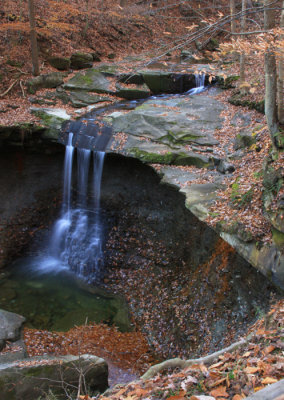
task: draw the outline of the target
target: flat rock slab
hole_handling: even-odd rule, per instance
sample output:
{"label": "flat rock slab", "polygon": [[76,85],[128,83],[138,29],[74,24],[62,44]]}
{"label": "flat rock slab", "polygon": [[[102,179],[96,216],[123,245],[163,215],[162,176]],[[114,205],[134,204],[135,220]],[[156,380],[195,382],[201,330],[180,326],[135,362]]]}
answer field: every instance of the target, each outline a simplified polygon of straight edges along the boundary
{"label": "flat rock slab", "polygon": [[0,351],[5,345],[6,341],[11,341],[13,342],[19,340],[21,336],[21,332],[25,319],[23,316],[0,309]]}
{"label": "flat rock slab", "polygon": [[108,386],[108,367],[106,362],[101,358],[91,355],[81,355],[83,356],[47,357],[34,357],[19,362],[8,364],[0,364],[0,378],[1,398],[8,400],[37,400],[51,391],[59,399],[66,399],[66,393],[71,396],[77,394],[80,375],[82,379],[82,389],[81,394],[86,394],[87,389],[90,395],[94,395],[105,390]]}
{"label": "flat rock slab", "polygon": [[147,101],[133,111],[126,114],[116,112],[108,116],[112,121],[113,130],[116,132],[124,132],[130,135],[138,136],[148,138],[153,141],[172,146],[180,146],[188,144],[195,144],[206,146],[213,146],[219,143],[213,136],[213,131],[221,126],[222,119],[220,114],[224,107],[222,104],[215,99],[205,95],[191,97],[163,99],[152,99]]}
{"label": "flat rock slab", "polygon": [[112,83],[108,79],[104,74],[95,69],[88,69],[86,72],[78,73],[72,78],[63,85],[63,88],[69,90],[84,90],[89,92],[104,93],[113,93],[110,87]]}

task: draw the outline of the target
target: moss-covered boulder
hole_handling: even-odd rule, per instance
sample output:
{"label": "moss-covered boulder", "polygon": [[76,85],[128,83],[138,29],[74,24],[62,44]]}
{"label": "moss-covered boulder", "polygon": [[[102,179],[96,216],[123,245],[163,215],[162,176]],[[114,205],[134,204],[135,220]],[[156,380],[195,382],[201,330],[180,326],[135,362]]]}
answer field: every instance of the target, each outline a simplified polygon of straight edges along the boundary
{"label": "moss-covered boulder", "polygon": [[73,398],[78,392],[79,380],[84,381],[84,385],[82,385],[80,394],[87,395],[87,389],[93,394],[104,391],[108,386],[108,367],[106,362],[101,358],[91,355],[85,355],[78,356],[52,357],[34,357],[22,361],[4,365],[0,370],[0,382],[1,398],[8,400],[37,400],[52,395],[58,399],[66,399],[66,393]]}
{"label": "moss-covered boulder", "polygon": [[87,71],[78,73],[76,75],[63,85],[63,88],[69,90],[83,90],[91,92],[102,93],[114,93],[111,89],[111,83],[104,74],[95,69],[88,69]]}
{"label": "moss-covered boulder", "polygon": [[38,76],[32,79],[27,82],[27,88],[29,93],[34,94],[35,94],[37,90],[39,90],[43,88],[55,88],[59,86],[63,83],[63,74],[59,72],[54,72],[52,73]]}
{"label": "moss-covered boulder", "polygon": [[70,58],[65,57],[53,56],[48,59],[49,64],[55,68],[61,71],[62,70],[69,70],[70,68],[71,63]]}
{"label": "moss-covered boulder", "polygon": [[75,52],[77,53],[72,54],[70,59],[71,63],[71,68],[74,69],[80,69],[91,68],[93,64],[93,58],[92,54],[79,52]]}
{"label": "moss-covered boulder", "polygon": [[41,124],[47,128],[42,136],[43,139],[47,139],[51,141],[57,142],[60,131],[64,122],[70,119],[70,115],[66,113],[65,109],[58,109],[38,108],[31,108],[31,113],[37,115],[41,120]]}
{"label": "moss-covered boulder", "polygon": [[244,131],[240,131],[236,136],[234,142],[234,149],[237,150],[250,147],[254,144],[256,143],[256,137],[255,135],[253,136],[251,131],[249,130],[242,130]]}

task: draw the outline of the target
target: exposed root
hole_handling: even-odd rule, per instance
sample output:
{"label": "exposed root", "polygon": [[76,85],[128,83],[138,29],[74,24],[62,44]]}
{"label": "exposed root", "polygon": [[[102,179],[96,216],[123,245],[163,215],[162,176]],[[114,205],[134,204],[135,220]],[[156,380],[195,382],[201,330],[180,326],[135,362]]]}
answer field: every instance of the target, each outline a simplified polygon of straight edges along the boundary
{"label": "exposed root", "polygon": [[179,358],[170,359],[158,364],[154,365],[147,370],[145,374],[140,378],[144,380],[153,378],[154,376],[163,371],[170,368],[172,369],[179,368],[183,369],[195,364],[209,364],[214,362],[218,360],[219,356],[223,355],[224,353],[231,352],[244,345],[248,343],[252,337],[250,334],[248,337],[232,344],[232,345],[204,357],[199,358],[195,359],[183,360]]}

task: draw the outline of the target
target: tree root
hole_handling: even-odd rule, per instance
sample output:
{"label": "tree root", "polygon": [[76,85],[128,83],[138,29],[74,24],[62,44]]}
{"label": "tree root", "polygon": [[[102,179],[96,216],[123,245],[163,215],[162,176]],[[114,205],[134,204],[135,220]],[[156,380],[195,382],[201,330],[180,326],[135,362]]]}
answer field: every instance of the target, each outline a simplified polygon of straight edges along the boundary
{"label": "tree root", "polygon": [[209,364],[214,362],[218,360],[219,356],[225,353],[234,351],[234,350],[245,345],[249,342],[253,335],[249,335],[248,337],[232,344],[230,346],[220,350],[207,356],[195,359],[183,360],[179,358],[170,359],[163,362],[159,364],[154,365],[148,369],[144,375],[140,378],[143,380],[151,379],[152,378],[159,373],[165,370],[170,368],[174,369],[175,368],[179,368],[183,369],[195,364]]}

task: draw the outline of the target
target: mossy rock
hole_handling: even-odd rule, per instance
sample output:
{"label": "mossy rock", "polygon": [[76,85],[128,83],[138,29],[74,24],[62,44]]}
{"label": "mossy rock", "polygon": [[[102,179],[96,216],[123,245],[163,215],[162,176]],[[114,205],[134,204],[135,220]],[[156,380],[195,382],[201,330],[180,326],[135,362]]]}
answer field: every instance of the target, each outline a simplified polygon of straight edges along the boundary
{"label": "mossy rock", "polygon": [[37,90],[39,90],[43,88],[56,88],[62,84],[63,84],[63,74],[59,72],[54,72],[52,73],[38,76],[32,79],[27,82],[27,88],[29,93],[34,94],[35,94]]}
{"label": "mossy rock", "polygon": [[93,58],[92,54],[79,52],[75,52],[77,53],[72,54],[70,59],[71,63],[71,68],[74,69],[80,69],[91,68],[93,64]]}
{"label": "mossy rock", "polygon": [[265,113],[265,104],[264,100],[258,102],[249,100],[245,98],[246,95],[239,92],[235,94],[228,99],[229,103],[234,105],[239,106],[247,107],[251,109],[254,109],[259,112],[263,114]]}
{"label": "mossy rock", "polygon": [[240,131],[236,136],[234,143],[234,149],[237,150],[251,147],[252,145],[256,143],[256,137],[251,135],[253,134],[249,131]]}
{"label": "mossy rock", "polygon": [[230,76],[224,79],[223,77],[217,76],[216,79],[217,82],[219,87],[226,90],[227,89],[235,88],[235,82],[239,80],[240,77],[236,75],[232,76]]}
{"label": "mossy rock", "polygon": [[83,90],[91,92],[102,93],[113,93],[111,89],[111,84],[109,80],[105,77],[103,73],[100,72],[96,69],[89,69],[83,73],[81,72],[77,73],[76,75],[63,85],[63,88],[69,90]]}
{"label": "mossy rock", "polygon": [[55,68],[59,70],[69,70],[71,65],[71,63],[70,58],[55,56],[48,58],[48,60],[49,64]]}
{"label": "mossy rock", "polygon": [[272,239],[275,244],[280,250],[284,251],[284,233],[274,228],[272,228]]}
{"label": "mossy rock", "polygon": [[121,74],[118,79],[118,82],[129,84],[134,84],[141,85],[145,82],[144,81],[142,74],[138,73],[133,73],[135,74]]}

